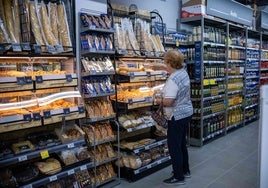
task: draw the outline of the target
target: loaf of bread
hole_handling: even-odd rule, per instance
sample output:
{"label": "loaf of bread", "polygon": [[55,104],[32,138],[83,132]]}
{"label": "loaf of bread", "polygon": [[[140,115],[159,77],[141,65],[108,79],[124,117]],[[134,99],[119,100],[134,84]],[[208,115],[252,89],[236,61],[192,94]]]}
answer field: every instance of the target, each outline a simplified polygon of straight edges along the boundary
{"label": "loaf of bread", "polygon": [[42,174],[49,175],[51,175],[61,171],[61,165],[59,161],[53,158],[50,158],[48,159],[44,162],[36,162],[35,164],[38,168]]}

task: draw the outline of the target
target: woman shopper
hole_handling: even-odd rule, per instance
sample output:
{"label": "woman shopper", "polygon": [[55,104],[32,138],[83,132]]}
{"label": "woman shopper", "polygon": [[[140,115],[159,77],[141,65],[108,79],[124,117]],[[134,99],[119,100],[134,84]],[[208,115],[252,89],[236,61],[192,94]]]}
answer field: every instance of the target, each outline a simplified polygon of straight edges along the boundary
{"label": "woman shopper", "polygon": [[164,109],[164,113],[168,119],[167,141],[173,170],[173,176],[163,181],[165,184],[172,185],[181,185],[185,184],[185,178],[190,177],[190,173],[188,159],[188,153],[186,143],[186,135],[193,111],[193,107],[190,98],[190,80],[188,74],[183,66],[184,60],[184,56],[180,51],[176,50],[170,50],[166,52],[164,58],[164,62],[167,67],[167,70],[170,75],[166,82],[162,91],[162,98],[156,98],[156,103],[160,104],[162,102]]}

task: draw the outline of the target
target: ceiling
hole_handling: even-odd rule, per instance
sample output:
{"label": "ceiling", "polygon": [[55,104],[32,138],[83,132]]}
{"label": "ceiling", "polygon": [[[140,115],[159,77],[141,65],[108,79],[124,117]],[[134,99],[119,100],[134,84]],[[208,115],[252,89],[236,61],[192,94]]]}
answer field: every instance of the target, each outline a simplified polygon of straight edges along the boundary
{"label": "ceiling", "polygon": [[237,2],[247,5],[251,5],[255,3],[258,5],[256,6],[267,6],[268,4],[268,0],[236,0]]}

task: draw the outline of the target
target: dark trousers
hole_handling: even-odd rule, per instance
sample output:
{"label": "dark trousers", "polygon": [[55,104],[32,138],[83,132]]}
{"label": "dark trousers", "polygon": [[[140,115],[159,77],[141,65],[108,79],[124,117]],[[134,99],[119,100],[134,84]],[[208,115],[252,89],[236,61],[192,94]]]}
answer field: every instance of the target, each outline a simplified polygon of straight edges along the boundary
{"label": "dark trousers", "polygon": [[173,116],[172,118],[169,122],[168,120],[167,140],[169,152],[171,159],[173,169],[174,177],[175,178],[181,180],[185,179],[183,174],[190,172],[189,167],[188,152],[186,144],[186,136],[191,117],[184,118],[176,121]]}

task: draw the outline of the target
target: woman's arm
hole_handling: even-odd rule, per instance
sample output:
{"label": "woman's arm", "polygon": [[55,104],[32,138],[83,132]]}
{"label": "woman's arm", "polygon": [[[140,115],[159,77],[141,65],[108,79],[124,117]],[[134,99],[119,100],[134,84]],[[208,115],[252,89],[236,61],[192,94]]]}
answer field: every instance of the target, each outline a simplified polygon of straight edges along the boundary
{"label": "woman's arm", "polygon": [[175,99],[171,98],[162,98],[164,99],[160,98],[156,98],[155,101],[157,104],[160,104],[163,99],[163,106],[166,107],[170,107],[174,105]]}

